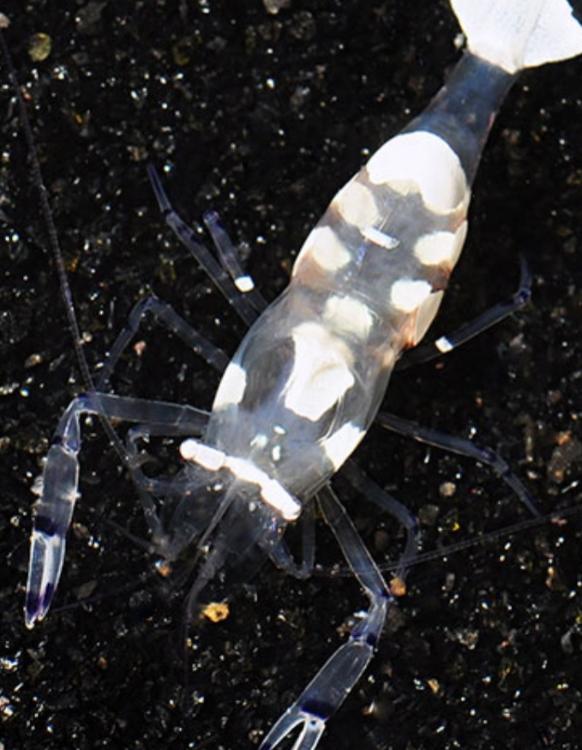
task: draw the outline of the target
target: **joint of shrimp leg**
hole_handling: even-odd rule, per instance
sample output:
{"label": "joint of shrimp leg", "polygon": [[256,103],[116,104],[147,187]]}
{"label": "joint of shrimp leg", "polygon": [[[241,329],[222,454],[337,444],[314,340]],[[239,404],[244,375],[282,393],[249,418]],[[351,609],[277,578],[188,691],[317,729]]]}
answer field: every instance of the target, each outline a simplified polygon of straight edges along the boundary
{"label": "joint of shrimp leg", "polygon": [[147,478],[142,471],[143,467],[153,460],[151,456],[144,452],[138,453],[137,451],[133,453],[129,453],[128,458],[127,465],[130,471],[142,477],[146,482]]}
{"label": "joint of shrimp leg", "polygon": [[165,533],[159,533],[152,536],[152,548],[160,559],[155,562],[156,571],[165,577],[171,570],[172,564],[177,559],[178,554],[172,542],[172,537]]}
{"label": "joint of shrimp leg", "polygon": [[128,452],[128,465],[131,471],[138,471],[151,460],[151,456],[147,453],[139,450],[137,443],[141,440],[149,443],[149,435],[146,430],[139,426],[130,429],[127,434],[126,444]]}
{"label": "joint of shrimp leg", "polygon": [[355,627],[350,636],[350,640],[354,643],[375,650],[379,637],[378,633],[376,633],[370,630],[367,622],[365,620]]}
{"label": "joint of shrimp leg", "polygon": [[524,306],[530,302],[532,297],[532,292],[530,287],[526,289],[521,289],[516,293],[515,298],[516,305],[520,307]]}
{"label": "joint of shrimp leg", "polygon": [[149,442],[150,437],[150,433],[148,428],[144,425],[137,425],[129,428],[127,435],[130,442],[134,444],[141,439],[145,442]]}

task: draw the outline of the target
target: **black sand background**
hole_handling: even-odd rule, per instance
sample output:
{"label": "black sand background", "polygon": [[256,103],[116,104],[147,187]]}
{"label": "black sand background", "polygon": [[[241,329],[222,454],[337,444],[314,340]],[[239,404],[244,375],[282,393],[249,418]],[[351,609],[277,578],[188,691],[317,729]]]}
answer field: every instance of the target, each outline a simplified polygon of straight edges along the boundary
{"label": "black sand background", "polygon": [[[147,159],[172,168],[166,183],[178,209],[193,222],[210,206],[219,210],[232,235],[254,247],[248,265],[269,299],[284,287],[295,253],[327,202],[369,154],[425,105],[458,55],[453,43],[458,30],[446,2],[294,0],[276,16],[254,2],[64,2],[3,3],[14,24],[7,35],[21,79],[34,100],[29,109],[70,273],[89,360],[96,367],[135,302],[150,289],[169,301],[203,332],[232,353],[243,327],[160,222],[145,173]],[[152,573],[153,559],[105,524],[104,516],[143,537],[146,531],[135,494],[97,426],[87,428],[82,455],[82,494],[54,611],[39,628],[27,633],[22,617],[33,481],[61,411],[80,387],[51,260],[43,250],[45,236],[4,69],[0,88],[2,243],[0,247],[0,462],[0,746],[1,750],[251,748],[340,642],[340,630],[365,603],[353,581],[320,577],[298,584],[266,566],[232,604],[227,621],[194,627],[189,688],[169,665],[183,591]],[[582,60],[526,73],[511,94],[492,135],[476,184],[469,241],[435,332],[446,331],[511,293],[518,278],[518,253],[526,254],[534,275],[534,301],[524,312],[436,365],[425,365],[394,379],[386,404],[394,412],[498,448],[534,491],[545,513],[580,502],[581,455],[582,315]],[[574,514],[564,525],[547,524],[412,570],[408,593],[389,622],[378,656],[324,736],[321,750],[568,749],[580,748],[582,632],[580,518]],[[358,454],[361,465],[424,519],[425,549],[467,539],[527,517],[497,478],[465,461],[373,430]],[[146,353],[128,358],[116,382],[117,392],[210,405],[216,376],[162,330],[145,331]],[[356,498],[345,497],[359,527],[379,561],[395,557],[401,537],[393,525]],[[28,48],[37,33],[49,35],[53,50],[43,62],[32,62]],[[321,534],[318,558],[327,566],[342,561],[333,543]],[[452,498],[438,491],[445,481],[457,486]]]}

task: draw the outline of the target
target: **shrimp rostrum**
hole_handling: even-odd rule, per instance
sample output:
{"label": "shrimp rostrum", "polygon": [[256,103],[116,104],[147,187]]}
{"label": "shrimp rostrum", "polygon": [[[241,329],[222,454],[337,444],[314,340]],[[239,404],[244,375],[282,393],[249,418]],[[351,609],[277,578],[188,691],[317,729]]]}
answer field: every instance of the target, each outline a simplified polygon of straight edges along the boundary
{"label": "shrimp rostrum", "polygon": [[[393,597],[329,481],[341,467],[355,487],[406,526],[408,537],[399,572],[402,577],[415,552],[416,528],[413,516],[347,462],[378,415],[389,380],[399,357],[422,340],[435,317],[464,244],[472,184],[486,139],[502,100],[522,69],[582,54],[582,30],[566,0],[450,0],[468,41],[466,51],[437,97],[401,133],[387,141],[336,195],[306,240],[296,260],[288,288],[268,306],[243,271],[236,252],[212,213],[205,220],[219,257],[218,262],[171,208],[157,175],[150,169],[154,191],[167,222],[250,327],[231,361],[201,337],[169,307],[155,297],[138,303],[92,389],[72,401],[61,419],[45,463],[42,493],[34,515],[25,609],[26,623],[30,628],[44,618],[52,601],[63,567],[66,537],[78,495],[80,416],[98,413],[106,423],[123,420],[133,424],[122,453],[145,509],[154,547],[170,561],[195,544],[202,561],[188,598],[189,613],[215,575],[257,546],[284,571],[299,577],[309,575],[314,550],[308,545],[303,563],[296,563],[283,539],[285,531],[315,502],[369,600],[369,610],[262,741],[261,749],[274,748],[295,735],[294,750],[315,749],[327,723],[360,678],[372,658]],[[112,370],[146,313],[152,313],[223,373],[210,414],[196,408],[113,395],[108,386]],[[148,477],[140,468],[138,442],[150,436],[181,436],[182,469],[172,476]],[[494,465],[531,509],[533,505],[517,479],[500,463]],[[456,345],[453,337],[438,340],[441,353]],[[400,425],[382,413],[380,423],[394,430]],[[169,520],[159,507],[173,509]]]}

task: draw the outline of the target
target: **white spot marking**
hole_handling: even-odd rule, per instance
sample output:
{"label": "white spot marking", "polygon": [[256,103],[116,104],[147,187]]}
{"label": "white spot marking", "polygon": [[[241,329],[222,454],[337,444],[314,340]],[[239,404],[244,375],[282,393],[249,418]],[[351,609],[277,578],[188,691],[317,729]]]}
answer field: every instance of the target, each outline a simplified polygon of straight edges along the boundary
{"label": "white spot marking", "polygon": [[187,439],[180,444],[180,453],[183,459],[190,462],[195,463],[211,471],[217,471],[225,465],[226,456],[223,452],[202,443],[194,439]]}
{"label": "white spot marking", "polygon": [[330,272],[338,271],[350,262],[351,256],[349,252],[333,230],[327,226],[322,227],[317,227],[311,231],[304,243],[294,265],[293,274],[297,271],[301,262],[308,256],[311,256],[314,261],[324,270]]}
{"label": "white spot marking", "polygon": [[396,136],[383,145],[371,158],[367,164],[368,177],[372,183],[385,185],[398,192],[407,193],[411,190],[419,190],[426,206],[437,213],[447,213],[457,208],[464,203],[468,204],[470,193],[463,168],[457,155],[443,139],[433,134],[421,130]]}
{"label": "white spot marking", "polygon": [[413,342],[415,345],[423,338],[434,319],[444,296],[444,292],[440,290],[433,293],[422,303],[417,312],[416,321],[416,329]]}
{"label": "white spot marking", "polygon": [[390,299],[391,304],[401,312],[410,313],[414,311],[428,298],[432,291],[432,287],[428,282],[423,280],[402,279],[397,281],[391,286]]}
{"label": "white spot marking", "polygon": [[315,323],[304,323],[297,326],[292,333],[295,348],[293,368],[284,390],[285,406],[296,414],[315,422],[338,401],[354,383],[354,377],[349,366],[351,358],[348,348],[336,337],[330,334],[322,325]]}
{"label": "white spot marking", "polygon": [[245,482],[253,484],[261,484],[262,480],[262,477],[266,475],[250,461],[248,460],[233,456],[228,456],[226,460],[226,464],[231,472],[239,479]]}
{"label": "white spot marking", "polygon": [[244,275],[235,279],[235,285],[238,290],[243,293],[248,293],[254,289],[254,283],[252,279],[249,275]]}
{"label": "white spot marking", "polygon": [[465,220],[459,227],[455,233],[450,232],[438,231],[427,234],[419,238],[415,244],[414,249],[414,253],[418,260],[425,265],[430,266],[445,264],[452,269],[456,264],[461,254],[467,231],[467,223]]}
{"label": "white spot marking", "polygon": [[436,340],[435,343],[436,348],[442,353],[447,353],[453,350],[454,346],[448,339],[447,337],[443,336]]}
{"label": "white spot marking", "polygon": [[241,402],[243,397],[246,386],[246,373],[238,364],[231,362],[227,367],[218,388],[213,405],[212,409],[215,410],[221,409],[231,405],[235,405]]}
{"label": "white spot marking", "polygon": [[284,435],[288,432],[285,428],[280,425],[274,425],[273,429],[275,433],[279,434],[280,435]]}
{"label": "white spot marking", "polygon": [[388,250],[392,250],[399,246],[400,243],[398,239],[381,231],[374,227],[370,226],[362,229],[362,234],[366,239],[375,244]]}
{"label": "white spot marking", "polygon": [[263,500],[277,511],[287,520],[294,520],[299,516],[301,509],[301,504],[277,482],[269,477],[265,472],[258,468],[250,461],[234,456],[228,456],[223,452],[192,439],[181,442],[180,453],[185,460],[195,463],[210,471],[216,471],[222,468],[226,468],[240,480],[259,486]]}
{"label": "white spot marking", "polygon": [[262,488],[262,497],[265,502],[276,510],[280,512],[284,519],[291,521],[299,517],[301,510],[301,506],[297,500],[285,490],[283,486],[275,480],[270,480]]}
{"label": "white spot marking", "polygon": [[251,462],[241,458],[227,456],[225,464],[237,478],[248,483],[258,485],[264,502],[281,514],[285,520],[294,520],[300,515],[301,505],[280,483],[272,479],[263,471],[257,467]]}
{"label": "white spot marking", "polygon": [[250,442],[250,446],[254,448],[264,448],[268,444],[268,440],[267,436],[263,433],[258,433]]}
{"label": "white spot marking", "polygon": [[330,327],[351,333],[363,338],[367,337],[373,325],[373,317],[368,307],[362,302],[352,297],[343,296],[332,296],[327,300],[324,310],[324,320]]}
{"label": "white spot marking", "polygon": [[272,449],[271,453],[272,459],[275,463],[276,462],[280,461],[282,453],[282,450],[280,445],[275,445]]}
{"label": "white spot marking", "polygon": [[326,454],[333,466],[335,470],[338,470],[355,449],[365,435],[364,431],[359,427],[351,423],[346,423],[332,435],[323,441],[323,446]]}
{"label": "white spot marking", "polygon": [[372,193],[370,189],[364,185],[352,179],[336,194],[331,203],[331,207],[335,208],[343,220],[350,224],[360,227],[365,227],[375,224],[379,218],[378,210]]}

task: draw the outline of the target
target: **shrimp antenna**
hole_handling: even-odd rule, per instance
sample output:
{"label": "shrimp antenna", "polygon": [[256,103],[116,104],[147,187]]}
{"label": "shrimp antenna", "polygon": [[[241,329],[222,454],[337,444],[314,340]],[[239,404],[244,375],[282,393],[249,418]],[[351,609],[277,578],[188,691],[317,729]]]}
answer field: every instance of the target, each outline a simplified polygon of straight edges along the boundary
{"label": "shrimp antenna", "polygon": [[[14,90],[18,105],[21,124],[23,129],[32,171],[32,179],[38,191],[41,209],[47,232],[49,246],[55,262],[61,293],[64,303],[69,331],[71,336],[84,387],[88,391],[97,395],[94,381],[81,342],[81,335],[62,251],[51,208],[29,119],[25,103],[20,88],[11,55],[3,33],[10,25],[9,18],[0,12],[0,43],[9,78]],[[104,411],[99,409],[99,417],[107,436],[123,464],[131,473],[132,469],[126,452],[120,439]]]}

